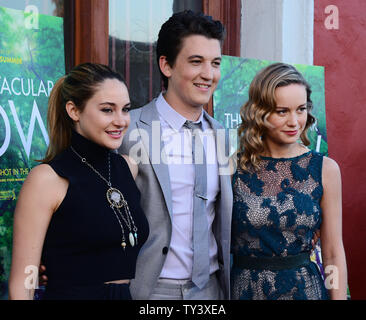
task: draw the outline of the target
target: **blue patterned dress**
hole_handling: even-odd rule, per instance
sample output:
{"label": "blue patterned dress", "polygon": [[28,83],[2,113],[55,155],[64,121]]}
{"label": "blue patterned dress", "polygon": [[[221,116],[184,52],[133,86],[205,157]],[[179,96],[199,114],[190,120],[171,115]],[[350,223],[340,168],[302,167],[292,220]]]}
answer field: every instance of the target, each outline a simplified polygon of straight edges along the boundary
{"label": "blue patterned dress", "polygon": [[[321,213],[320,202],[323,194],[322,179],[322,170],[323,156],[316,152],[310,151],[302,155],[292,158],[279,158],[261,157],[259,171],[253,172],[244,171],[238,168],[233,177],[233,187],[234,199],[232,225],[232,252],[235,260],[235,256],[266,257],[278,256],[283,257],[309,252],[312,248],[311,240],[315,231],[321,227]],[[293,269],[277,270],[266,270],[244,269],[237,267],[234,262],[231,274],[231,291],[232,299],[253,300],[311,300],[328,299],[328,294],[320,273],[314,262],[308,265]]]}

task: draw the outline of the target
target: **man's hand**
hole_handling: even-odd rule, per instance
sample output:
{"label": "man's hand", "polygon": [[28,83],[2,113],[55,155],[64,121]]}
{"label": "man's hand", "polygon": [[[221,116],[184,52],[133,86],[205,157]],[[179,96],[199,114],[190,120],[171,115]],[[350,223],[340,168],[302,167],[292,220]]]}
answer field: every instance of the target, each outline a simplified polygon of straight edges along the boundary
{"label": "man's hand", "polygon": [[312,244],[312,249],[314,250],[317,243],[320,238],[321,235],[320,230],[317,230],[314,234],[311,242]]}
{"label": "man's hand", "polygon": [[45,266],[41,264],[39,268],[39,285],[43,286],[47,286],[48,278],[45,274],[46,268]]}

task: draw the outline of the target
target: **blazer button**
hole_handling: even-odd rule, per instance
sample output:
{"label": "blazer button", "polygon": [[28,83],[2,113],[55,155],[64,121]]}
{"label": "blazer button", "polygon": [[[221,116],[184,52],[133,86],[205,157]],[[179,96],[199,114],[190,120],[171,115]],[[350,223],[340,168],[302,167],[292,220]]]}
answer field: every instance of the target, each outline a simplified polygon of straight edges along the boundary
{"label": "blazer button", "polygon": [[164,247],[162,250],[162,252],[165,256],[168,252],[168,247]]}

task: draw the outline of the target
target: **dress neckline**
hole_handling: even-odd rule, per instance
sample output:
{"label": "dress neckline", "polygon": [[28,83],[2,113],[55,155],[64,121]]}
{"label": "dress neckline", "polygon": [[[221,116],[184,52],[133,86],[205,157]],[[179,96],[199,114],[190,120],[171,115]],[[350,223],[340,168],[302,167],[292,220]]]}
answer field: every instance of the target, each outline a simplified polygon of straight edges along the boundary
{"label": "dress neckline", "polygon": [[108,153],[112,151],[107,148],[103,147],[81,135],[74,130],[72,130],[71,145],[75,150],[75,151],[79,153],[81,157],[86,158],[86,161],[96,163],[102,161],[106,161]]}
{"label": "dress neckline", "polygon": [[293,157],[287,157],[289,158],[283,157],[277,158],[265,156],[260,156],[261,159],[264,160],[284,161],[288,161],[295,160],[299,159],[308,155],[313,152],[310,150],[306,152],[297,156]]}

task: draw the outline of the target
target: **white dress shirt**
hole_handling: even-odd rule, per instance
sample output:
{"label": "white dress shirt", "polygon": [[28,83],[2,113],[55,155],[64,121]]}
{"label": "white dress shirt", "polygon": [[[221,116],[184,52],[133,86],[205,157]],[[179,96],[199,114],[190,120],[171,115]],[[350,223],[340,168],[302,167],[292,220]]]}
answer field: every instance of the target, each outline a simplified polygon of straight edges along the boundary
{"label": "white dress shirt", "polygon": [[[177,279],[192,279],[193,253],[193,203],[194,173],[194,165],[192,162],[192,140],[191,131],[184,127],[186,119],[172,108],[166,101],[161,92],[156,101],[156,106],[160,117],[162,137],[164,144],[163,152],[165,151],[169,172],[172,196],[172,235],[170,245],[160,278]],[[207,195],[206,210],[209,232],[209,242],[210,274],[218,270],[217,251],[217,244],[212,229],[212,224],[215,217],[215,203],[217,195],[219,191],[219,173],[216,152],[216,144],[215,135],[208,121],[201,115],[197,122],[202,121],[202,126],[203,132],[200,136],[203,140],[206,157],[207,169]]]}

